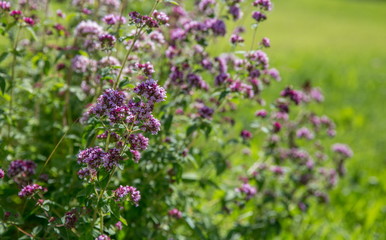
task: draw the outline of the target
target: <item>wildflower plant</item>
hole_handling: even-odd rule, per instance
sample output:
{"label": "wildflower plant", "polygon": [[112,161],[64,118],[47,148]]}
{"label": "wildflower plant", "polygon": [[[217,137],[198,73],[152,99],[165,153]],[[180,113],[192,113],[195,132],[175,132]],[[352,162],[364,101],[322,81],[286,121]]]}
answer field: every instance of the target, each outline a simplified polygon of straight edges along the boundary
{"label": "wildflower plant", "polygon": [[[0,235],[10,238],[25,235],[31,238],[58,239],[233,239],[241,237],[245,239],[262,239],[279,233],[281,225],[298,215],[306,214],[310,204],[328,202],[328,192],[345,173],[344,162],[354,154],[346,144],[327,145],[336,134],[335,125],[330,118],[313,113],[311,106],[324,100],[321,90],[307,82],[299,89],[287,85],[281,92],[270,91],[270,85],[280,85],[280,72],[271,66],[264,49],[272,46],[269,38],[256,39],[258,27],[270,18],[269,13],[274,7],[270,0],[243,1],[239,0],[214,1],[210,0],[188,1],[154,0],[152,4],[146,1],[114,0],[74,0],[70,6],[50,1],[0,1],[1,36],[9,42],[8,50],[1,54],[2,66],[0,70],[2,139],[0,182],[3,197],[0,203],[4,216],[1,221]],[[251,27],[253,35],[251,50],[246,45],[248,39],[242,35],[250,28],[242,25],[230,30],[229,20],[238,23],[247,18],[255,22]],[[231,51],[213,51],[218,40],[231,45]],[[273,101],[265,97],[267,93],[274,97]],[[253,12],[242,12],[248,8]]]}

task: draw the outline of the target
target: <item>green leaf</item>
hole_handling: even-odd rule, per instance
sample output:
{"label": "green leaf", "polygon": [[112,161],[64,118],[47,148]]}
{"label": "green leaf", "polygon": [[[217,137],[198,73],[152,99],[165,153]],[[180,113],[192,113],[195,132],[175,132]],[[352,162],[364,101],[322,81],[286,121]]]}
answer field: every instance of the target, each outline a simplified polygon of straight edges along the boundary
{"label": "green leaf", "polygon": [[30,33],[32,38],[36,41],[38,40],[38,39],[35,32],[31,27],[28,27],[26,28],[29,33]]}
{"label": "green leaf", "polygon": [[189,127],[188,128],[186,132],[186,136],[190,136],[195,130],[196,132],[197,126],[195,123],[194,125],[193,125]]}
{"label": "green leaf", "polygon": [[197,227],[194,222],[190,217],[186,216],[185,219],[186,222],[191,229],[195,231],[194,232],[199,236],[199,239],[206,239],[204,235],[200,229],[200,228]]}
{"label": "green leaf", "polygon": [[6,83],[5,79],[1,74],[0,76],[0,88],[3,95],[5,91]]}
{"label": "green leaf", "polygon": [[165,0],[166,3],[168,3],[179,6],[179,3],[175,2],[177,1],[169,0]]}
{"label": "green leaf", "polygon": [[0,56],[0,62],[1,62],[8,56],[9,52],[3,52]]}
{"label": "green leaf", "polygon": [[128,226],[128,224],[126,220],[126,219],[121,216],[120,216],[119,220],[126,226]]}
{"label": "green leaf", "polygon": [[163,125],[164,127],[165,132],[168,133],[172,124],[173,120],[173,116],[172,114],[168,114]]}

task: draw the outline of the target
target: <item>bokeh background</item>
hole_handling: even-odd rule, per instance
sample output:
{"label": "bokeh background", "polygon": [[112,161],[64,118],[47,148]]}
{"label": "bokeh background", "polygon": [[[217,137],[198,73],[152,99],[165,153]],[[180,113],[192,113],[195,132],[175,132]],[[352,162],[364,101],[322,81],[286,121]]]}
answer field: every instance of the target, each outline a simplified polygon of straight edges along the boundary
{"label": "bokeh background", "polygon": [[[291,85],[298,86],[307,80],[322,88],[326,99],[318,111],[329,115],[337,124],[337,141],[348,143],[354,151],[354,157],[347,162],[347,174],[331,194],[330,205],[313,206],[307,216],[299,222],[295,221],[279,238],[316,239],[386,239],[386,126],[385,122],[386,112],[386,1],[375,0],[275,0],[273,10],[257,32],[257,38],[270,37],[272,46],[268,51],[272,65],[280,70],[283,80],[280,86]],[[245,8],[245,14],[249,15],[248,8]],[[249,47],[250,43],[246,41],[246,46]]]}

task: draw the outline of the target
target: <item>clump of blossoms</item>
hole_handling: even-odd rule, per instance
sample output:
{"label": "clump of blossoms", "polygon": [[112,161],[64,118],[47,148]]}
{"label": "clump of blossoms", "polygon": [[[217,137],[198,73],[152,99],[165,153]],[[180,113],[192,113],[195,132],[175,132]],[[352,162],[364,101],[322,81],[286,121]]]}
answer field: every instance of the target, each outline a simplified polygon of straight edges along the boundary
{"label": "clump of blossoms", "polygon": [[[87,166],[81,170],[78,174],[83,178],[86,176],[91,176],[95,177],[96,170],[102,167],[109,171],[115,168],[124,158],[126,148],[128,148],[132,156],[133,161],[138,163],[141,157],[139,152],[147,149],[149,143],[147,138],[137,131],[148,132],[152,134],[157,134],[160,129],[160,122],[153,117],[152,113],[155,103],[164,101],[166,97],[166,91],[158,85],[156,81],[151,79],[139,84],[133,89],[133,93],[138,95],[138,100],[130,99],[126,93],[120,90],[108,89],[99,97],[96,103],[87,112],[88,117],[96,117],[101,121],[108,121],[109,123],[105,130],[106,132],[105,136],[100,135],[100,139],[110,139],[120,140],[115,143],[115,147],[110,148],[108,141],[106,144],[107,152],[98,146],[83,150],[78,155],[78,163]],[[123,127],[124,131],[113,132],[119,127]]]}
{"label": "clump of blossoms", "polygon": [[127,198],[128,198],[130,202],[132,202],[135,206],[139,206],[139,202],[141,198],[140,192],[134,187],[130,186],[121,186],[115,190],[114,191],[114,195],[117,200],[117,201],[121,201]]}
{"label": "clump of blossoms", "polygon": [[32,185],[28,185],[22,188],[20,192],[19,191],[18,196],[22,198],[23,197],[30,197],[37,193],[37,192],[42,191],[47,191],[47,189],[46,189],[41,186],[37,184],[30,184]]}

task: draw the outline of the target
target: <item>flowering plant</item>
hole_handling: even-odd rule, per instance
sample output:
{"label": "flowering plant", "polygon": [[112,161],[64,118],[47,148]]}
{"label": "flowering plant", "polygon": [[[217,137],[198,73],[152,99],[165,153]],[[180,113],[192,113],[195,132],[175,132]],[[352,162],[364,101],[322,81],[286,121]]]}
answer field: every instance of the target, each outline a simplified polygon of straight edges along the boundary
{"label": "flowering plant", "polygon": [[[264,238],[278,233],[283,222],[307,211],[309,204],[328,201],[327,192],[345,172],[344,161],[353,155],[348,146],[339,143],[327,148],[328,138],[335,136],[335,124],[327,117],[312,112],[312,105],[323,101],[323,93],[308,82],[299,90],[290,86],[270,94],[274,99],[264,96],[271,86],[282,80],[277,69],[271,68],[265,49],[271,46],[268,37],[256,42],[257,27],[267,20],[272,7],[271,0],[241,1],[243,0],[179,2],[155,0],[152,6],[143,1],[115,0],[73,0],[67,14],[50,1],[20,1],[16,4],[0,0],[1,34],[10,44],[0,58],[9,68],[1,68],[0,79],[3,124],[0,178],[3,198],[0,202],[3,215],[0,234],[11,238],[22,235],[32,238],[57,239],[111,239],[145,238],[150,239],[205,239]],[[245,26],[239,26],[230,31],[230,21],[238,22],[247,17],[254,20],[252,46],[249,51],[244,44]],[[215,44],[225,38],[232,46],[232,52],[214,52]],[[243,4],[254,7],[253,13],[243,15],[242,8]]]}

